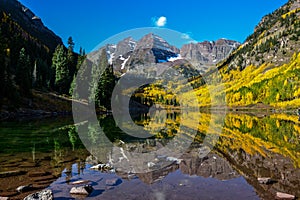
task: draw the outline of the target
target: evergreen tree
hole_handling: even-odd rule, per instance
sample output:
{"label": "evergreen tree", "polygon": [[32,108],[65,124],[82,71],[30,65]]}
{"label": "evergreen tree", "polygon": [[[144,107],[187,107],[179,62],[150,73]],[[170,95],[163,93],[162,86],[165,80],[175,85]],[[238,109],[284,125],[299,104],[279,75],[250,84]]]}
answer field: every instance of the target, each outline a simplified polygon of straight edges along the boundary
{"label": "evergreen tree", "polygon": [[[72,38],[73,37],[69,37],[68,42],[68,50],[67,57],[69,70],[70,72],[74,71],[74,70],[76,66],[75,61],[74,50],[74,46],[75,44]],[[72,76],[74,74],[73,72]]]}
{"label": "evergreen tree", "polygon": [[67,62],[69,73],[70,80],[69,78],[70,83],[69,83],[70,85],[73,79],[72,78],[75,74],[76,76],[77,70],[77,65],[76,56],[77,56],[74,52],[74,48],[75,44],[71,36],[70,38],[69,36],[68,41],[68,45],[67,58]]}
{"label": "evergreen tree", "polygon": [[[70,86],[69,92],[69,96],[70,94],[72,96],[76,86],[76,77],[74,74],[73,80]],[[75,98],[77,96],[78,98],[78,95],[75,95]]]}
{"label": "evergreen tree", "polygon": [[73,53],[75,44],[72,37],[70,36],[68,39],[68,49],[71,53],[72,51]]}
{"label": "evergreen tree", "polygon": [[86,55],[79,55],[77,61],[76,68],[76,72],[80,69],[83,64],[83,63],[85,60],[86,59]]}
{"label": "evergreen tree", "polygon": [[25,95],[29,95],[30,94],[30,90],[32,87],[32,80],[31,73],[30,60],[29,56],[26,53],[25,48],[22,48],[20,51],[17,65],[16,76],[16,82],[18,85],[20,89],[21,94]]}
{"label": "evergreen tree", "polygon": [[[70,87],[69,94],[72,95],[73,95],[73,92],[76,86],[76,79],[77,76],[78,75],[79,77],[77,79],[80,80],[84,80],[84,78],[80,76],[82,75],[83,74],[79,75],[76,73],[78,72],[78,71],[81,67],[86,69],[86,64],[84,64],[85,58],[86,60],[86,55],[84,53],[82,49],[82,47],[80,47],[80,54],[79,54],[77,59],[76,68],[73,76],[73,80]],[[85,71],[84,69],[83,71]]]}
{"label": "evergreen tree", "polygon": [[115,79],[113,71],[113,66],[108,64],[107,55],[106,57],[106,52],[103,50],[101,53],[100,60],[99,69],[101,69],[102,75],[101,73],[101,77],[98,81],[98,84],[96,94],[95,101],[96,99],[97,104],[103,106],[108,109],[111,109],[111,98],[113,90],[113,89],[115,86]]}
{"label": "evergreen tree", "polygon": [[84,50],[81,46],[79,52],[80,57],[81,56],[85,56],[86,55],[85,50],[85,48]]}
{"label": "evergreen tree", "polygon": [[78,98],[88,100],[90,100],[91,92],[91,84],[92,80],[91,79],[93,64],[90,60],[86,59],[87,60],[84,60],[80,66],[80,70],[78,71],[75,86],[76,91],[78,94]]}
{"label": "evergreen tree", "polygon": [[55,71],[55,86],[58,92],[66,94],[69,92],[69,87],[70,81],[69,76],[69,72],[67,60],[67,56],[65,51],[63,45],[58,45],[53,55],[52,62],[52,67]]}
{"label": "evergreen tree", "polygon": [[82,47],[80,47],[79,54],[81,57],[83,55],[83,51]]}

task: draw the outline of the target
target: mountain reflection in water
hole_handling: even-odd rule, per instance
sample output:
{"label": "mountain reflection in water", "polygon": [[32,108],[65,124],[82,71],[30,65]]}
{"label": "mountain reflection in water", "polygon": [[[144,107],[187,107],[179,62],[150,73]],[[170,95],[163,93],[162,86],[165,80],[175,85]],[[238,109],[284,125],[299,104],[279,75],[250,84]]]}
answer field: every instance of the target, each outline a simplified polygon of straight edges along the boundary
{"label": "mountain reflection in water", "polygon": [[[296,115],[278,114],[272,114],[258,117],[253,114],[228,113],[223,120],[218,114],[202,113],[198,124],[189,124],[187,120],[183,126],[181,122],[183,113],[172,113],[162,110],[146,115],[138,116],[134,118],[136,124],[151,133],[153,137],[146,139],[138,139],[127,135],[118,128],[111,116],[100,116],[99,121],[104,132],[113,144],[99,150],[98,135],[96,125],[87,123],[85,125],[88,129],[87,137],[96,144],[87,148],[91,152],[96,152],[97,157],[90,155],[81,142],[75,128],[70,119],[42,120],[31,122],[2,122],[0,126],[1,147],[0,154],[0,196],[12,196],[17,199],[27,194],[19,194],[15,192],[15,187],[32,183],[36,191],[49,186],[53,190],[56,198],[70,197],[69,191],[72,186],[70,182],[81,179],[90,180],[95,189],[89,198],[96,199],[117,199],[121,197],[125,199],[141,198],[146,199],[221,199],[274,199],[274,195],[278,191],[300,196],[300,154],[300,124]],[[186,134],[188,138],[190,129],[196,130],[198,134],[194,138],[189,148],[179,158],[177,163],[161,155],[157,157],[145,157],[147,170],[137,173],[132,170],[131,165],[138,164],[129,162],[131,157],[125,153],[147,153],[152,152],[163,147],[179,134]],[[213,150],[206,156],[202,156],[204,148],[202,143],[206,135],[219,133],[208,132],[210,125],[221,128],[222,132]],[[89,168],[95,164],[108,162],[115,159],[121,160],[113,172],[94,171]],[[120,178],[121,182],[113,187],[107,187],[104,181],[115,177]],[[275,182],[269,185],[259,184],[257,177],[271,177]],[[18,174],[9,174],[8,171],[18,171]],[[141,157],[140,162],[145,161]],[[149,159],[153,159],[149,165]],[[194,113],[189,113],[190,117]],[[123,149],[123,154],[119,149]]]}

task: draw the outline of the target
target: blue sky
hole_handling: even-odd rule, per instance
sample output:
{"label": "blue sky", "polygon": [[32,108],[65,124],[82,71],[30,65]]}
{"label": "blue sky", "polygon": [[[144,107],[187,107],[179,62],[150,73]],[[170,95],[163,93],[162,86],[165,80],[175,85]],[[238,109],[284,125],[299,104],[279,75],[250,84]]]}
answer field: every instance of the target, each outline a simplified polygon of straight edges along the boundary
{"label": "blue sky", "polygon": [[[68,37],[72,36],[75,42],[75,48],[78,50],[81,45],[88,52],[95,48],[99,43],[112,36],[121,32],[131,29],[145,27],[152,27],[158,25],[153,22],[161,16],[166,17],[166,23],[164,27],[190,35],[195,41],[214,40],[221,38],[227,38],[243,42],[247,36],[251,34],[262,17],[278,8],[287,2],[287,0],[251,0],[247,1],[241,0],[217,0],[205,1],[201,0],[169,1],[156,0],[148,1],[131,1],[117,0],[113,1],[91,0],[81,1],[83,0],[53,0],[49,1],[31,0],[20,0],[24,5],[28,7],[37,15],[42,18],[45,25],[57,34],[66,42]],[[159,25],[164,25],[164,19],[161,19]]]}

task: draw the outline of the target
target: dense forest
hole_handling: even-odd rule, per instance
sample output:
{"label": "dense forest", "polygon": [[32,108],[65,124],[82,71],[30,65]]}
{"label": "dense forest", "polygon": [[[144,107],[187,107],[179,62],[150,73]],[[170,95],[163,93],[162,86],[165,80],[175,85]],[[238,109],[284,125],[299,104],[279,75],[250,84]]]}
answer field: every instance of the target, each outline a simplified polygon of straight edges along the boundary
{"label": "dense forest", "polygon": [[[59,43],[55,49],[51,49],[40,41],[40,39],[34,37],[25,30],[6,13],[2,11],[1,15],[0,28],[0,78],[2,81],[2,86],[0,89],[0,108],[3,104],[8,110],[13,110],[23,106],[28,107],[27,102],[24,103],[24,99],[30,99],[35,98],[33,92],[35,90],[47,93],[48,92],[53,92],[59,95],[72,96],[75,85],[75,79],[78,70],[86,57],[84,49],[80,47],[79,53],[74,52],[74,48],[75,44],[71,36],[68,38],[67,47]],[[97,104],[100,106],[100,98],[105,99],[106,94],[98,88],[95,92]],[[110,80],[113,85],[115,80],[112,71],[107,71],[105,74],[110,77]],[[101,104],[109,107],[105,100]],[[99,84],[99,85],[104,84],[102,79]],[[107,63],[104,64],[108,67]]]}

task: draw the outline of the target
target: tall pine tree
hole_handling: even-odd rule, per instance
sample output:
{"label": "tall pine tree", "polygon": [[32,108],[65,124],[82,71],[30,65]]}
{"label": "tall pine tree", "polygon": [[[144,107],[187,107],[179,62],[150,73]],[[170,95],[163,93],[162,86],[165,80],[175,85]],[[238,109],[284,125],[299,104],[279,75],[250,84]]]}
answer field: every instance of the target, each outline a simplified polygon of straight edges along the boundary
{"label": "tall pine tree", "polygon": [[66,52],[65,51],[63,45],[58,45],[53,55],[52,62],[52,67],[55,71],[55,87],[57,91],[61,93],[68,94],[69,90],[70,82],[68,65]]}
{"label": "tall pine tree", "polygon": [[112,65],[109,65],[108,62],[106,52],[103,50],[101,53],[100,58],[100,62],[98,67],[101,71],[102,73],[100,79],[98,80],[98,84],[96,92],[95,100],[98,106],[103,106],[108,109],[111,109],[111,98],[113,90],[113,89],[115,86],[115,78]]}
{"label": "tall pine tree", "polygon": [[29,55],[26,54],[25,48],[22,48],[20,51],[19,56],[18,63],[17,61],[16,78],[16,82],[18,85],[20,89],[20,93],[25,96],[30,94],[30,91],[32,87],[32,83],[31,70],[30,60]]}
{"label": "tall pine tree", "polygon": [[73,37],[69,37],[68,39],[68,43],[67,58],[69,73],[70,73],[70,77],[74,77],[73,76],[76,72],[76,61],[75,57],[74,48],[75,44],[72,38]]}

